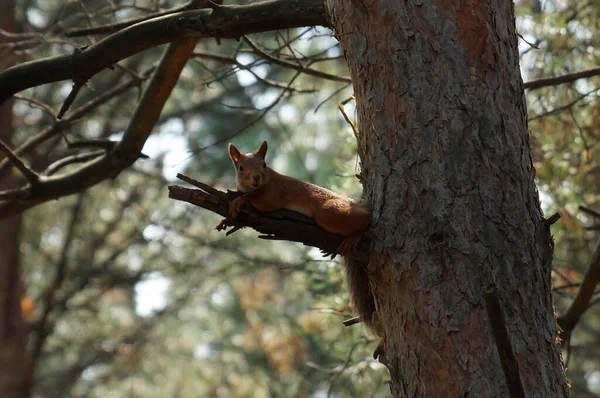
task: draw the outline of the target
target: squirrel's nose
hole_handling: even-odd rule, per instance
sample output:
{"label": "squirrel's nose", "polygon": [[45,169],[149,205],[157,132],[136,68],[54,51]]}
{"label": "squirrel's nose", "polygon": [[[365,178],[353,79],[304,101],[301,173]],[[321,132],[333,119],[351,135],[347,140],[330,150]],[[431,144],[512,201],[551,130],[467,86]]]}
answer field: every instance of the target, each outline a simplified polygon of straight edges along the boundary
{"label": "squirrel's nose", "polygon": [[259,175],[255,175],[254,177],[253,175],[253,180],[257,182],[260,181],[261,176]]}

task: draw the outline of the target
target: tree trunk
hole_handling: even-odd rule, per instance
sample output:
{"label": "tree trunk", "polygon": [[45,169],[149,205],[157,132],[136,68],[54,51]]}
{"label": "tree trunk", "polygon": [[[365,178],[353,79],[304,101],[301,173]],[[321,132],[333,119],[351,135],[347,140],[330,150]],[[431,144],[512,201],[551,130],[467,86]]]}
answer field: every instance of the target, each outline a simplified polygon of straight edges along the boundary
{"label": "tree trunk", "polygon": [[[20,302],[22,290],[20,270],[20,253],[19,246],[20,242],[21,216],[17,215],[0,221],[0,386],[0,397],[11,398],[22,397],[24,392],[23,378],[26,359],[26,353],[25,349],[27,338],[25,326],[21,313]],[[0,139],[10,145],[13,133],[12,118],[12,99],[0,105]],[[0,29],[12,32],[15,26],[13,5],[11,0],[0,1]],[[12,65],[13,56],[5,49],[0,51],[0,71]],[[16,182],[8,178],[0,186],[0,190],[16,187]],[[0,42],[7,39],[0,37]],[[5,156],[0,154],[0,160]]]}
{"label": "tree trunk", "polygon": [[359,145],[365,183],[365,196],[372,201],[374,216],[372,231],[374,246],[368,273],[385,333],[385,350],[390,369],[392,394],[403,397],[563,397],[569,394],[562,362],[551,295],[552,240],[540,208],[529,145],[524,94],[519,63],[512,1],[366,1],[326,0],[329,17],[346,56],[354,86],[360,130]]}

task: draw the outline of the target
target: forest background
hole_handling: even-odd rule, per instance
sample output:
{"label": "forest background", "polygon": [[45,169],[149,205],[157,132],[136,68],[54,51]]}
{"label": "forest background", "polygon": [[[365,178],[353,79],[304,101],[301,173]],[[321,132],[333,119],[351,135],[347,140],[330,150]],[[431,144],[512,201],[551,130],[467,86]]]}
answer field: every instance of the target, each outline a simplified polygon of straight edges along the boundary
{"label": "forest background", "polygon": [[[29,347],[32,352],[32,393],[47,397],[286,396],[388,396],[388,371],[369,356],[377,343],[364,336],[360,326],[345,328],[341,321],[351,316],[340,264],[297,244],[257,240],[255,231],[242,230],[229,237],[213,230],[220,218],[210,212],[167,198],[167,188],[179,171],[217,187],[234,189],[234,173],[225,146],[230,141],[249,152],[265,139],[269,141],[268,163],[277,170],[354,197],[360,196],[355,137],[337,105],[343,102],[346,115],[353,119],[352,90],[341,50],[330,29],[303,28],[251,35],[240,40],[201,40],[185,67],[142,153],[148,155],[114,178],[75,195],[45,203],[27,211],[18,235],[23,285],[21,305],[28,324]],[[559,210],[563,218],[553,226],[555,249],[553,280],[556,311],[559,316],[568,309],[591,262],[598,259],[598,232],[592,228],[595,218],[579,206],[600,210],[600,100],[600,5],[596,1],[516,1],[522,74],[526,85],[531,141],[541,202],[547,216]],[[91,78],[60,123],[55,116],[74,86],[70,80],[23,91],[14,99],[11,146],[19,146],[45,129],[52,128],[51,138],[38,145],[28,156],[45,165],[69,155],[83,156],[91,150],[72,143],[120,138],[165,46],[144,51]],[[14,27],[0,30],[2,65],[72,52],[99,39],[103,35],[70,36],[74,29],[115,23],[184,4],[176,1],[59,1],[13,0]],[[600,395],[600,296],[596,293],[563,350],[574,397]],[[119,92],[97,105],[94,100],[119,88]],[[19,172],[3,167],[4,176]],[[561,75],[570,78],[539,80]]]}

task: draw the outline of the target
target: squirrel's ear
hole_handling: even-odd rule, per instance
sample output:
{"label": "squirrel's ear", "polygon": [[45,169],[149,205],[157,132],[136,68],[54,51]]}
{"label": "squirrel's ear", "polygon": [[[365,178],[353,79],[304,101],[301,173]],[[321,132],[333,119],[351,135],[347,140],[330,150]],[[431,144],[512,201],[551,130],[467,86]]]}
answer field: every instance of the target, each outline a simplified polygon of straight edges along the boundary
{"label": "squirrel's ear", "polygon": [[254,153],[254,154],[259,156],[264,159],[266,156],[267,151],[268,147],[266,139],[261,145]]}
{"label": "squirrel's ear", "polygon": [[229,143],[228,149],[231,160],[235,163],[237,163],[242,155],[240,151],[231,143]]}

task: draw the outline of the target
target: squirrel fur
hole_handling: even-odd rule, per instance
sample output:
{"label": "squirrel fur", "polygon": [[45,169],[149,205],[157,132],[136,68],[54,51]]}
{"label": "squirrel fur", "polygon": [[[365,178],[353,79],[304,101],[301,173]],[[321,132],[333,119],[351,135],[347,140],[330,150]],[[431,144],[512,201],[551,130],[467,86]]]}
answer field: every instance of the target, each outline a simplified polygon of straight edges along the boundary
{"label": "squirrel fur", "polygon": [[292,210],[313,218],[317,224],[329,232],[345,235],[346,239],[340,245],[338,250],[344,259],[346,278],[352,305],[360,316],[361,321],[369,329],[379,335],[373,317],[375,310],[375,301],[370,287],[366,264],[359,263],[349,255],[369,228],[371,220],[370,208],[364,202],[358,202],[311,183],[277,173],[266,164],[267,141],[265,141],[253,153],[242,153],[233,144],[229,143],[229,155],[235,167],[236,173],[237,189],[245,194],[233,200],[229,208],[229,216],[234,220],[244,204],[248,203],[258,210],[264,212],[270,212],[282,209]]}

